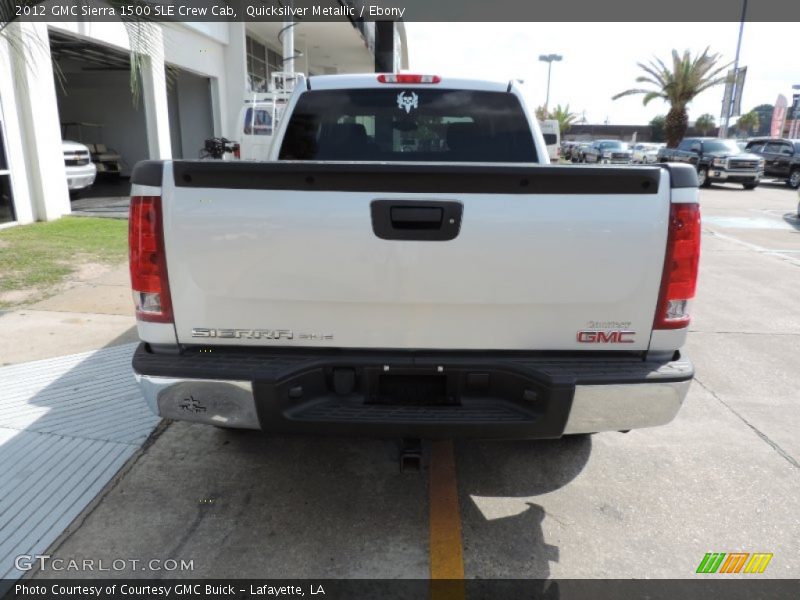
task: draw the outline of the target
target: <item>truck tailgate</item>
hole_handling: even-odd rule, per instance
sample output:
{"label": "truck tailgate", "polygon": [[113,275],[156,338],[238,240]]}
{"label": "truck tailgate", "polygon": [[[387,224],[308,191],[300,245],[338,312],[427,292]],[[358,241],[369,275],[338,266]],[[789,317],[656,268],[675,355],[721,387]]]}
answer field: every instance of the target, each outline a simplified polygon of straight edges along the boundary
{"label": "truck tailgate", "polygon": [[177,337],[183,344],[376,348],[578,350],[647,350],[663,268],[670,203],[669,174],[657,167],[596,167],[495,165],[175,161],[164,165],[162,190],[167,261]]}

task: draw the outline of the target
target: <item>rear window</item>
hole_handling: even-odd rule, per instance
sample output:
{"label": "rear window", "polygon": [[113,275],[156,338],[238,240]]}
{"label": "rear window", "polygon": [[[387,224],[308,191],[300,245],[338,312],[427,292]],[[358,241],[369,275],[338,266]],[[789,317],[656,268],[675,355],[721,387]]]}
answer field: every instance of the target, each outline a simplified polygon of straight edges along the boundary
{"label": "rear window", "polygon": [[543,133],[543,137],[546,145],[556,145],[558,142],[557,135],[552,133]]}
{"label": "rear window", "polygon": [[272,135],[273,131],[273,121],[271,111],[266,109],[248,108],[245,114],[243,129],[243,133],[247,135]]}
{"label": "rear window", "polygon": [[291,118],[279,155],[284,160],[437,161],[474,162],[536,162],[537,158],[530,129],[518,99],[509,93],[455,90],[405,89],[394,87],[384,89],[308,91],[301,96]]}

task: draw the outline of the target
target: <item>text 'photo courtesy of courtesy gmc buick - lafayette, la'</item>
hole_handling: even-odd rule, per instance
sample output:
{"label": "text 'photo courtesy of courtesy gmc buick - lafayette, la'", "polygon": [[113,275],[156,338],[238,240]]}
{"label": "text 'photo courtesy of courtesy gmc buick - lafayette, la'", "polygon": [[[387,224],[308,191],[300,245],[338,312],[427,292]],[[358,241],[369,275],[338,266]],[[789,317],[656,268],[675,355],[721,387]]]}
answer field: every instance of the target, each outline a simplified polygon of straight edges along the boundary
{"label": "text 'photo courtesy of courtesy gmc buick - lafayette, la'", "polygon": [[493,82],[407,74],[315,76],[298,82],[276,131],[269,161],[168,160],[139,162],[133,173],[130,218],[130,267],[140,343],[132,363],[151,410],[166,418],[266,431],[410,438],[557,438],[566,434],[627,430],[664,424],[675,418],[693,377],[693,366],[683,353],[698,270],[700,231],[697,177],[693,165],[595,166],[550,165],[544,140],[518,82]]}

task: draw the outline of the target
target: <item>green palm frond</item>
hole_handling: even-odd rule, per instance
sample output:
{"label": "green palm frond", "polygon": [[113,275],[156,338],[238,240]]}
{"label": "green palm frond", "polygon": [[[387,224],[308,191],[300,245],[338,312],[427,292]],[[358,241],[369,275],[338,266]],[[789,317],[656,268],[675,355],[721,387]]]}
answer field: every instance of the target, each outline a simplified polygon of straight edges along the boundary
{"label": "green palm frond", "polygon": [[637,88],[620,93],[611,98],[615,99],[634,94],[644,94],[646,103],[655,98],[663,98],[672,106],[684,107],[700,93],[725,81],[725,75],[720,76],[730,65],[718,65],[720,55],[711,53],[709,47],[694,56],[688,49],[681,53],[672,49],[670,68],[656,56],[648,63],[636,63],[645,74],[636,78],[636,82],[651,85],[652,89]]}

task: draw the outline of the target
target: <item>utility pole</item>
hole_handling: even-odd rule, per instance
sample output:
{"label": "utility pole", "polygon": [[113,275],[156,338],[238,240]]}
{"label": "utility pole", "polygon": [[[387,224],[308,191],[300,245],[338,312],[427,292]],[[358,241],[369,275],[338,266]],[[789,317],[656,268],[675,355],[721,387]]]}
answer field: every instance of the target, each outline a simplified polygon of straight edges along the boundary
{"label": "utility pole", "polygon": [[546,94],[546,99],[544,107],[546,116],[550,113],[548,111],[549,103],[550,85],[552,64],[554,61],[557,62],[562,60],[563,56],[556,54],[550,54],[546,55],[539,55],[539,61],[546,62],[548,63],[548,70]]}
{"label": "utility pole", "polygon": [[719,137],[726,138],[728,131],[730,117],[733,109],[734,100],[736,97],[736,89],[738,77],[738,69],[741,45],[746,14],[748,0],[743,0],[743,5],[736,51],[733,72],[733,81],[730,90],[730,101],[723,117],[723,121],[720,128]]}

